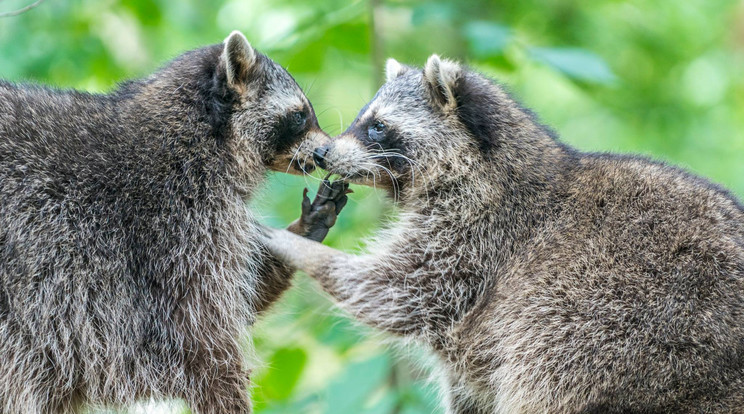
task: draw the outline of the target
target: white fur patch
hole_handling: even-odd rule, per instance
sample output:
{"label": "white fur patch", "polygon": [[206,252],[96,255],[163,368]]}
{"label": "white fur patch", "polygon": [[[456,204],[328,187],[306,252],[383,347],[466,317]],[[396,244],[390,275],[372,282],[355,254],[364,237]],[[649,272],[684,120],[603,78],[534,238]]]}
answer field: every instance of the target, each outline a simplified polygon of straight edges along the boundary
{"label": "white fur patch", "polygon": [[306,100],[302,91],[298,88],[280,88],[271,90],[264,98],[265,100],[263,103],[272,114],[278,115],[296,111],[302,110],[305,104]]}

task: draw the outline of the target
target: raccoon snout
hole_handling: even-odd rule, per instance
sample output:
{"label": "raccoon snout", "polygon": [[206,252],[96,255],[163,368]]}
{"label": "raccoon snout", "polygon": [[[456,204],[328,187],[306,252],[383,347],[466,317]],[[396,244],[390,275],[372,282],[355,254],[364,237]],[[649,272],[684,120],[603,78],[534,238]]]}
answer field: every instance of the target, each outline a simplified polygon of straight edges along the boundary
{"label": "raccoon snout", "polygon": [[312,156],[315,164],[321,168],[326,169],[326,164],[325,157],[329,150],[329,146],[322,146],[313,150]]}

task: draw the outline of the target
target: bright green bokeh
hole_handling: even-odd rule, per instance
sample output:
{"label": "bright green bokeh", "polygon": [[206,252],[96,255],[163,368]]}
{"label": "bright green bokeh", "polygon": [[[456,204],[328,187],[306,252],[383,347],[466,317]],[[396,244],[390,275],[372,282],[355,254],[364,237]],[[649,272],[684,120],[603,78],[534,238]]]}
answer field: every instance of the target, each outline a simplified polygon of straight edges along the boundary
{"label": "bright green bokeh", "polygon": [[[233,28],[243,31],[254,46],[287,67],[305,89],[319,115],[321,126],[333,135],[343,130],[372,96],[380,80],[385,56],[420,67],[431,53],[459,59],[503,82],[567,142],[585,151],[639,152],[683,166],[744,195],[744,2],[728,0],[632,0],[413,1],[269,0],[199,1],[195,0],[48,0],[24,15],[0,20],[0,78],[105,92],[124,79],[145,75],[184,50],[221,41]],[[300,274],[293,289],[254,327],[257,367],[253,374],[256,412],[263,413],[439,413],[436,377],[429,381],[432,359],[421,349],[390,350],[388,338],[360,326],[335,309],[314,283]],[[390,216],[392,207],[381,192],[358,187],[326,243],[350,252],[361,249],[366,238]],[[317,187],[317,178],[273,175],[254,204],[263,222],[284,227],[298,215],[302,186]],[[24,6],[32,0],[1,0],[0,12]]]}

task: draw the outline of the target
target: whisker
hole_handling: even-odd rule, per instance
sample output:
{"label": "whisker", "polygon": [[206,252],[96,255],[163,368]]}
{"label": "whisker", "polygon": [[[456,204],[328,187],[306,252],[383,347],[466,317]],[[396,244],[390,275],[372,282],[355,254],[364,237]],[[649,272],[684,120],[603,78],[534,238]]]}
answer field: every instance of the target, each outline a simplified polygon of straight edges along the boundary
{"label": "whisker", "polygon": [[289,173],[289,171],[292,166],[292,164],[295,160],[299,153],[301,146],[298,146],[290,160],[287,168],[285,171],[285,173]]}
{"label": "whisker", "polygon": [[377,166],[387,173],[389,175],[393,189],[393,196],[394,194],[393,200],[396,205],[399,198],[400,189],[394,176],[391,170],[387,168],[384,166],[378,164]]}
{"label": "whisker", "polygon": [[365,177],[366,180],[370,180],[369,179],[370,174],[372,177],[372,187],[376,190],[377,190],[376,183],[376,175],[374,171],[370,168],[366,167],[367,163],[362,163],[361,165],[360,163],[360,168],[367,172],[367,174]]}
{"label": "whisker", "polygon": [[416,172],[417,170],[423,184],[423,189],[426,195],[426,205],[429,205],[430,201],[428,187],[429,189],[429,179],[420,166],[415,161],[408,157],[395,151],[398,150],[387,150],[383,149],[379,151],[371,147],[370,151],[374,153],[370,158],[374,160],[394,158],[400,158],[407,162],[411,168],[411,187],[415,189],[416,183]]}

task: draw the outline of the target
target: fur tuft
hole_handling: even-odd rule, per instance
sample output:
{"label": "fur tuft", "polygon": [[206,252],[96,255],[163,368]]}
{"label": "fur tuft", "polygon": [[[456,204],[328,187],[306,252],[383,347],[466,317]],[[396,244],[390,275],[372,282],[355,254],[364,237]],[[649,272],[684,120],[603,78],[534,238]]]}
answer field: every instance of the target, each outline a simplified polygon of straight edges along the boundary
{"label": "fur tuft", "polygon": [[445,59],[440,59],[438,55],[434,54],[429,57],[424,68],[424,78],[429,89],[434,102],[439,105],[443,112],[447,113],[455,109],[457,105],[454,90],[458,80],[462,73],[462,69],[458,63]]}

